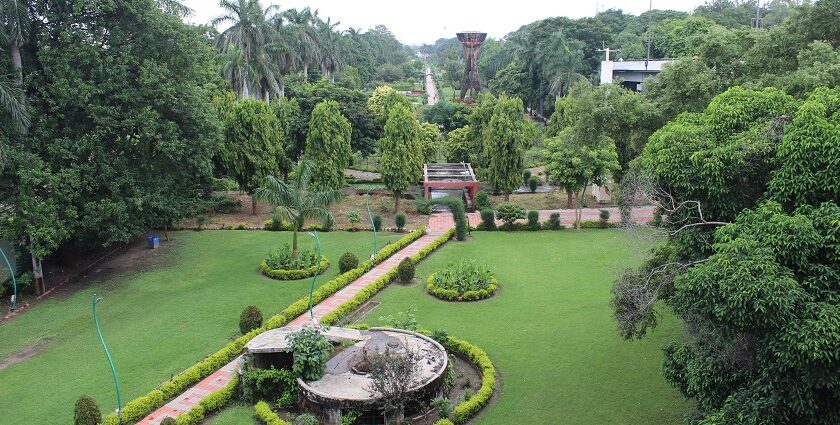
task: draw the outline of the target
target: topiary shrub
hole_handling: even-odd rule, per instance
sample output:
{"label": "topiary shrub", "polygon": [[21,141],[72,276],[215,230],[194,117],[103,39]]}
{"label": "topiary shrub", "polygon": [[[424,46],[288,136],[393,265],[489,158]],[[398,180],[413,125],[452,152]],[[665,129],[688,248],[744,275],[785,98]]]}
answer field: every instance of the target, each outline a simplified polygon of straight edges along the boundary
{"label": "topiary shrub", "polygon": [[340,273],[344,273],[357,267],[358,267],[359,261],[358,257],[354,253],[350,252],[346,252],[340,257],[339,264],[339,269]]}
{"label": "topiary shrub", "polygon": [[373,226],[376,231],[381,231],[382,227],[382,217],[379,215],[374,215],[372,219],[373,223]]}
{"label": "topiary shrub", "polygon": [[483,230],[491,231],[496,229],[495,218],[495,212],[491,209],[488,208],[481,210],[480,214],[482,222],[481,226]]}
{"label": "topiary shrub", "polygon": [[523,185],[525,186],[529,185],[529,183],[532,177],[532,174],[530,170],[524,170],[523,175]]}
{"label": "topiary shrub", "polygon": [[160,425],[177,425],[177,421],[175,418],[171,417],[165,417],[160,423]]}
{"label": "topiary shrub", "polygon": [[563,228],[561,221],[560,214],[558,213],[552,213],[549,217],[549,218],[546,224],[546,227],[551,230],[559,230]]}
{"label": "topiary shrub", "polygon": [[531,193],[535,193],[539,184],[539,179],[535,176],[530,177],[530,178],[528,182],[528,186]]}
{"label": "topiary shrub", "polygon": [[496,214],[499,219],[505,222],[505,226],[506,230],[513,230],[513,223],[517,220],[526,218],[524,207],[514,203],[501,203],[496,210]]}
{"label": "topiary shrub", "polygon": [[490,201],[489,196],[486,192],[478,191],[475,197],[475,208],[480,211],[486,209],[491,209],[492,207]]}
{"label": "topiary shrub", "polygon": [[410,257],[405,257],[399,264],[397,268],[397,273],[399,280],[403,283],[410,283],[414,279],[415,273],[415,264],[414,260]]}
{"label": "topiary shrub", "polygon": [[244,308],[240,316],[239,327],[242,334],[246,334],[252,330],[261,327],[263,322],[263,316],[261,311],[256,305],[249,305]]}
{"label": "topiary shrub", "polygon": [[539,230],[540,228],[539,219],[539,215],[538,211],[534,210],[529,210],[527,214],[528,226],[528,230]]}
{"label": "topiary shrub", "polygon": [[468,222],[466,217],[465,206],[462,199],[452,196],[447,196],[431,200],[430,203],[434,205],[443,205],[449,208],[453,216],[455,224],[455,236],[457,240],[462,241],[466,239],[468,228]]}
{"label": "topiary shrub", "polygon": [[91,396],[83,395],[75,402],[74,417],[74,425],[96,425],[102,422],[102,414],[95,400]]}
{"label": "topiary shrub", "polygon": [[422,198],[415,200],[415,209],[418,214],[425,215],[430,215],[432,212],[432,204],[428,200]]}
{"label": "topiary shrub", "polygon": [[402,232],[404,230],[406,223],[406,218],[405,214],[401,213],[397,213],[395,217],[395,224],[398,230],[398,231]]}
{"label": "topiary shrub", "polygon": [[609,225],[610,213],[609,211],[605,209],[601,209],[599,215],[599,221],[601,225],[601,228],[606,228],[610,227]]}

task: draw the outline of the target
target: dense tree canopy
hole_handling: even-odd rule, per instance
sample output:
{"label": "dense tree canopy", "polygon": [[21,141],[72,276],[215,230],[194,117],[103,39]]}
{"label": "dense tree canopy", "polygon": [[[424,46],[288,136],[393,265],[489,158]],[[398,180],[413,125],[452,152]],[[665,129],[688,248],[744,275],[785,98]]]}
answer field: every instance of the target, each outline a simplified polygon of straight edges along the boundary
{"label": "dense tree canopy", "polygon": [[381,154],[382,178],[385,185],[395,196],[395,213],[399,208],[399,199],[409,186],[418,182],[422,175],[423,157],[423,148],[421,140],[420,127],[412,111],[401,104],[398,104],[391,108],[385,127],[384,135],[379,144]]}
{"label": "dense tree canopy", "polygon": [[530,139],[530,129],[525,122],[522,101],[517,98],[510,98],[503,94],[498,97],[492,116],[483,134],[485,153],[489,159],[488,163],[489,179],[494,191],[504,193],[507,202],[508,196],[512,191],[521,186],[521,178],[524,167],[523,160],[523,152],[528,147]]}
{"label": "dense tree canopy", "polygon": [[351,124],[341,113],[338,103],[334,101],[329,100],[320,103],[316,106],[311,115],[305,153],[307,161],[312,162],[314,169],[312,181],[313,186],[331,190],[339,190],[345,186],[344,169],[350,165],[352,152],[350,144],[351,132]]}

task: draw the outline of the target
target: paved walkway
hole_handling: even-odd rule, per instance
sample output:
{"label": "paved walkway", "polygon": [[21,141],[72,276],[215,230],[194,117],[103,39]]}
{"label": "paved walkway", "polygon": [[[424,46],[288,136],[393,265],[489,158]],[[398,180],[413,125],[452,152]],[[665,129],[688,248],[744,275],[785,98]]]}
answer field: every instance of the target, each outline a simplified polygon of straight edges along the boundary
{"label": "paved walkway", "polygon": [[430,107],[436,104],[438,100],[434,83],[434,80],[432,76],[430,66],[426,65],[425,77],[427,98],[427,103]]}
{"label": "paved walkway", "polygon": [[[429,220],[429,234],[438,235],[454,227],[454,221],[450,212],[432,214]],[[552,213],[560,213],[561,221],[564,225],[571,226],[574,221],[575,209],[559,209],[555,210],[539,210],[539,221],[546,222]],[[647,223],[653,219],[653,207],[633,208],[631,215],[633,221],[639,223]],[[601,209],[593,208],[584,208],[582,211],[582,221],[595,221],[599,220]],[[610,223],[616,223],[620,222],[620,212],[618,208],[613,207],[611,208],[602,208],[610,211]],[[470,226],[477,226],[481,221],[480,213],[476,212],[467,214]],[[497,225],[503,224],[501,220],[496,220]],[[519,222],[527,222],[524,220],[519,220]]]}
{"label": "paved walkway", "polygon": [[[137,424],[144,425],[158,425],[166,417],[175,417],[188,411],[199,404],[206,395],[227,385],[232,379],[236,379],[241,356],[235,359],[200,382],[149,415]],[[317,305],[313,309],[315,318],[320,321],[326,314],[334,310],[391,269],[396,267],[404,258],[414,255],[435,240],[434,234],[428,234],[421,237],[398,252],[394,254],[357,279]],[[290,322],[286,326],[300,326],[311,322],[309,311]]]}

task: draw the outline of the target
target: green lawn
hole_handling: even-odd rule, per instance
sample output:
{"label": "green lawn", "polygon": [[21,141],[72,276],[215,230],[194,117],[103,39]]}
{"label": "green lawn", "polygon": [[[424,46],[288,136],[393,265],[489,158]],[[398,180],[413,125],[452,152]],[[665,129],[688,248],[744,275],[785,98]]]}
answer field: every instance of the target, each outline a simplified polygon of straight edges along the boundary
{"label": "green lawn", "polygon": [[[267,279],[258,274],[258,263],[269,249],[292,238],[290,232],[236,231],[174,232],[174,242],[167,243],[156,253],[164,258],[166,266],[77,284],[84,287],[71,295],[58,293],[0,328],[0,360],[30,347],[44,343],[43,351],[0,372],[0,409],[3,425],[72,423],[74,401],[82,394],[91,394],[106,412],[116,407],[110,372],[92,322],[90,298],[94,291],[104,297],[98,308],[103,332],[119,372],[123,403],[147,392],[161,382],[218,349],[238,334],[238,316],[245,305],[257,304],[267,317],[278,312],[296,299],[308,293],[310,279],[295,281],[278,281]],[[318,281],[320,285],[338,274],[337,260],[344,251],[353,251],[362,259],[369,255],[373,243],[369,232],[320,233],[324,252],[333,265]],[[303,247],[312,247],[314,240],[303,233],[300,237]],[[398,234],[380,234],[382,240],[396,241]]]}
{"label": "green lawn", "polygon": [[221,412],[205,422],[205,425],[253,425],[257,423],[253,417],[254,410],[253,406],[239,404],[225,408],[222,412]]}
{"label": "green lawn", "polygon": [[382,303],[360,321],[372,324],[383,324],[381,318],[416,306],[419,324],[426,329],[447,329],[450,334],[477,344],[489,353],[501,376],[501,392],[495,404],[484,409],[475,424],[678,424],[692,407],[660,374],[661,348],[681,335],[681,327],[673,316],[665,315],[660,326],[642,341],[626,342],[618,335],[609,304],[611,283],[622,268],[638,262],[646,247],[625,237],[621,231],[586,230],[536,233],[475,232],[471,242],[450,242],[418,267],[417,275],[424,282],[430,273],[462,258],[473,258],[486,263],[494,270],[500,284],[500,291],[491,299],[469,303],[444,302],[425,294],[423,283],[406,286],[393,284],[374,299]]}

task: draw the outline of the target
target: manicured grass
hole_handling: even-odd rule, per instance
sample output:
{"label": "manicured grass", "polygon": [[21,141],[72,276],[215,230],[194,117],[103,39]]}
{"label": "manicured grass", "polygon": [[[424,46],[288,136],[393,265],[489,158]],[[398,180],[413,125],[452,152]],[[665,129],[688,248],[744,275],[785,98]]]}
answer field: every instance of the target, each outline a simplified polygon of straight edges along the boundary
{"label": "manicured grass", "polygon": [[[68,296],[58,293],[0,328],[0,360],[37,344],[46,344],[43,351],[0,372],[0,409],[3,425],[72,423],[74,401],[82,394],[92,395],[106,413],[116,407],[112,378],[92,321],[90,296],[95,292],[105,298],[99,303],[98,311],[103,333],[117,367],[121,382],[123,403],[147,392],[155,386],[221,347],[238,334],[238,320],[241,310],[248,304],[258,305],[266,318],[280,311],[293,301],[308,294],[311,279],[292,281],[271,280],[258,275],[258,264],[270,248],[291,240],[290,232],[244,231],[173,232],[174,242],[166,243],[155,254],[162,256],[167,266],[90,281],[87,286]],[[352,251],[362,258],[368,257],[372,248],[371,232],[333,232],[320,234],[324,253],[333,265],[318,280],[319,286],[338,274],[338,259],[343,252]],[[302,248],[312,248],[315,241],[304,233],[300,235]],[[398,239],[399,235],[380,233],[379,243]]]}
{"label": "manicured grass", "polygon": [[258,423],[253,417],[254,410],[253,406],[239,404],[228,407],[218,414],[209,420],[205,421],[205,425],[253,425]]}
{"label": "manicured grass", "polygon": [[679,424],[692,406],[660,376],[661,347],[681,336],[681,326],[673,316],[665,314],[660,325],[645,340],[626,342],[618,335],[609,304],[611,283],[623,267],[637,264],[647,247],[616,230],[569,230],[558,232],[473,232],[474,240],[467,242],[450,242],[418,266],[417,276],[422,283],[434,271],[462,258],[474,258],[489,265],[499,278],[500,290],[493,298],[476,302],[457,303],[441,301],[426,294],[423,283],[406,286],[393,284],[374,299],[382,303],[360,321],[372,324],[385,324],[381,318],[416,307],[419,324],[426,329],[446,329],[450,334],[479,345],[489,354],[501,376],[501,390],[495,404],[484,409],[474,424]]}

